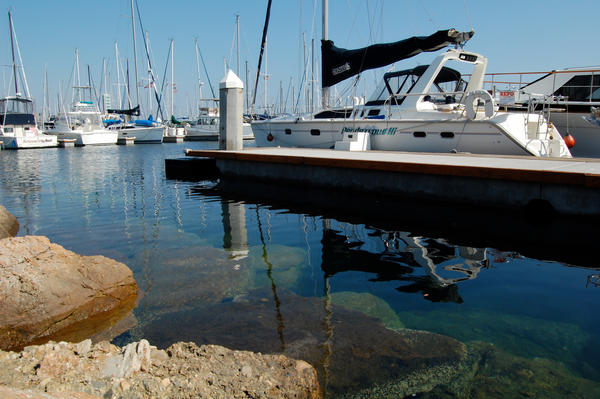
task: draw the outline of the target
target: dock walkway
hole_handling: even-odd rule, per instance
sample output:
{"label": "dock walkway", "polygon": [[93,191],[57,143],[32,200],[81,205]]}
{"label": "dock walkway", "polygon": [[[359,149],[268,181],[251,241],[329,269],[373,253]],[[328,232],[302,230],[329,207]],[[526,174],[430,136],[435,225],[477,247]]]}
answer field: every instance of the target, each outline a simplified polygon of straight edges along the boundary
{"label": "dock walkway", "polygon": [[524,207],[535,204],[549,205],[559,213],[600,216],[600,159],[551,159],[527,157],[462,154],[443,154],[373,151],[360,152],[319,149],[284,148],[246,148],[240,151],[202,150],[186,150],[186,155],[193,157],[205,157],[214,159],[219,172],[225,177],[251,178],[266,181],[299,184],[343,190],[355,190],[488,206],[513,207]]}

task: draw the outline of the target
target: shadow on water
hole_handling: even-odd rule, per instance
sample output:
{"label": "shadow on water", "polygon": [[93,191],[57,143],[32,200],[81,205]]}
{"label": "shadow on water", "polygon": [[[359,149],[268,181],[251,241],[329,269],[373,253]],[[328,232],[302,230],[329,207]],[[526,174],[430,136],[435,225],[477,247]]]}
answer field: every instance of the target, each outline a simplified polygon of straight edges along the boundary
{"label": "shadow on water", "polygon": [[582,267],[600,268],[595,252],[598,218],[558,215],[547,209],[505,209],[478,207],[394,196],[330,190],[315,188],[232,179],[221,179],[217,185],[209,188],[198,186],[196,193],[204,195],[218,195],[228,200],[259,204],[273,208],[287,210],[291,213],[300,213],[320,216],[355,224],[363,224],[387,231],[409,231],[411,236],[435,237],[443,238],[455,245],[479,248],[492,247],[500,250],[515,251],[522,255],[537,259],[557,261]]}

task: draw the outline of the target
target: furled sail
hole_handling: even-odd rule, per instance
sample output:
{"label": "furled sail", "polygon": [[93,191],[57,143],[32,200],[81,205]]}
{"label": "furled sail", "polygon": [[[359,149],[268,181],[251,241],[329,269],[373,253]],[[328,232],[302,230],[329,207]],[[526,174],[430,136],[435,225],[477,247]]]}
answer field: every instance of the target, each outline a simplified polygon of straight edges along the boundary
{"label": "furled sail", "polygon": [[137,106],[131,109],[107,109],[107,113],[112,114],[128,115],[139,116],[140,114],[140,107],[138,104]]}
{"label": "furled sail", "polygon": [[331,40],[322,40],[322,87],[328,87],[366,70],[381,67],[403,59],[412,57],[422,52],[430,52],[438,50],[451,44],[462,44],[471,38],[475,32],[460,32],[454,29],[439,31],[429,36],[415,36],[407,39],[392,43],[377,44],[359,49],[349,50],[336,47]]}

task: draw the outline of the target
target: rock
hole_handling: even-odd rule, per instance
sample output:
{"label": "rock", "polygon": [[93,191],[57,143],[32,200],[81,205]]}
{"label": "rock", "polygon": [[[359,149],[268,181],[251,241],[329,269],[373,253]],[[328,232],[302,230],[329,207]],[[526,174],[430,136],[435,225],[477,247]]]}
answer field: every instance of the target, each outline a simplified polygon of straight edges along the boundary
{"label": "rock", "polygon": [[331,295],[331,299],[334,304],[340,305],[350,309],[360,311],[370,316],[380,318],[385,326],[391,329],[400,329],[405,327],[389,304],[382,299],[370,293],[344,292],[337,292],[332,294]]}
{"label": "rock", "polygon": [[11,237],[15,236],[18,232],[19,228],[19,224],[16,218],[1,205],[0,206],[0,239]]}
{"label": "rock", "polygon": [[0,240],[0,301],[3,305],[0,309],[0,349],[19,349],[28,344],[44,342],[50,339],[60,339],[78,341],[84,339],[114,323],[133,309],[137,295],[137,285],[130,270],[126,265],[101,256],[81,256],[50,242],[46,237],[28,236],[7,238]]}
{"label": "rock", "polygon": [[101,399],[101,397],[83,392],[58,392],[51,394],[37,391],[16,389],[15,388],[0,386],[0,397],[4,399]]}
{"label": "rock", "polygon": [[[315,369],[305,362],[291,359],[281,355],[263,355],[250,352],[232,350],[216,345],[198,346],[192,343],[177,343],[166,349],[167,361],[143,368],[145,356],[156,349],[143,339],[120,348],[105,342],[93,345],[86,356],[78,354],[79,349],[88,345],[52,342],[38,346],[31,346],[14,356],[7,356],[10,352],[0,352],[0,397],[46,399],[79,398],[84,399],[117,397],[146,399],[187,398],[236,398],[240,397],[317,399],[322,397]],[[46,369],[41,377],[36,365],[41,359],[64,360],[64,364],[49,377]],[[121,367],[112,368],[121,372],[120,376],[107,372],[106,364],[115,361],[110,359],[119,359]],[[140,361],[132,361],[135,357]]]}
{"label": "rock", "polygon": [[430,391],[421,393],[418,397],[433,399],[451,397],[486,398],[509,398],[526,397],[555,399],[564,398],[587,398],[600,397],[600,385],[597,381],[583,378],[575,374],[562,363],[554,360],[542,358],[535,358],[531,359],[514,355],[488,343],[477,341],[469,344],[468,355],[458,368],[458,378],[453,379],[450,383],[436,387]]}

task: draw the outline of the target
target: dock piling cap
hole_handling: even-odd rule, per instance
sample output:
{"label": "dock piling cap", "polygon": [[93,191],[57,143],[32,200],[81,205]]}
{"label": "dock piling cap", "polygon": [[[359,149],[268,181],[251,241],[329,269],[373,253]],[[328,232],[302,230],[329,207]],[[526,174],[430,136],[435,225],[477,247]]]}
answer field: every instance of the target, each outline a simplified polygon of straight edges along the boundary
{"label": "dock piling cap", "polygon": [[244,87],[243,83],[239,77],[232,71],[234,70],[229,69],[226,75],[219,83],[219,89],[236,88],[243,89]]}

